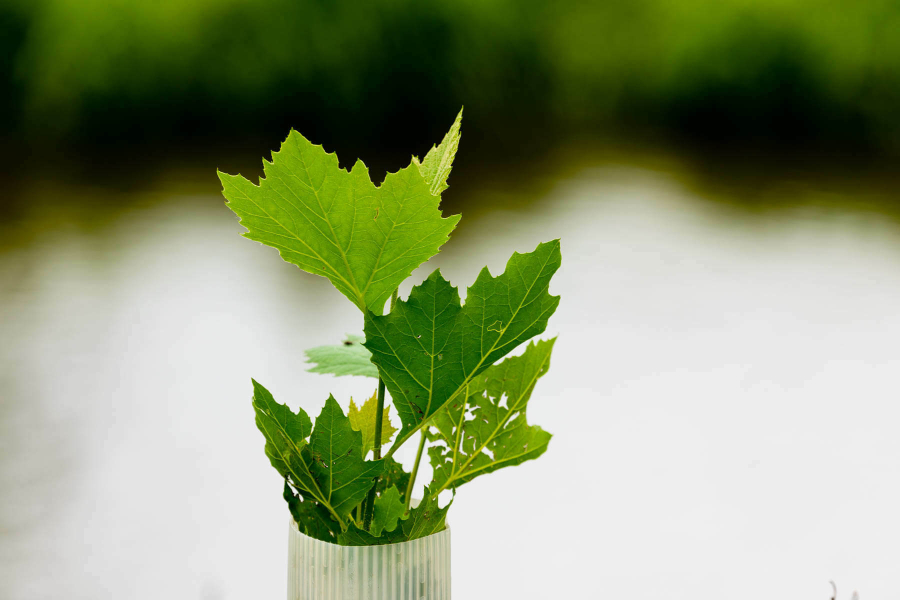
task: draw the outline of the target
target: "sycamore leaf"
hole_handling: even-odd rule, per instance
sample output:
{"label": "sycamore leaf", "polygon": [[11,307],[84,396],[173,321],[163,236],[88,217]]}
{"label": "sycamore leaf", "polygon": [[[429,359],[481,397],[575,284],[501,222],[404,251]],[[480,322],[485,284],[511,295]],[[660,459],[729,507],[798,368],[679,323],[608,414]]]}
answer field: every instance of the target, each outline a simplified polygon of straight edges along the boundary
{"label": "sycamore leaf", "polygon": [[[311,273],[327,277],[335,287],[362,310],[381,314],[388,297],[414,269],[437,253],[459,220],[459,215],[443,218],[439,209],[440,198],[431,189],[443,189],[426,179],[416,164],[387,175],[381,186],[374,186],[364,163],[357,161],[350,171],[340,168],[337,157],[292,130],[278,152],[273,152],[271,162],[264,161],[264,175],[257,186],[240,175],[219,174],[227,204],[240,218],[247,231],[243,236],[278,249],[283,259]],[[446,177],[452,157],[445,152],[433,177]]]}
{"label": "sycamore leaf", "polygon": [[468,387],[466,396],[455,401],[434,417],[432,439],[440,439],[446,445],[433,445],[428,450],[434,472],[432,487],[439,491],[448,488],[456,488],[480,475],[536,458],[546,450],[551,435],[540,428],[528,424],[526,418],[527,405],[537,380],[547,372],[555,339],[529,344],[522,356],[510,357],[484,371]]}
{"label": "sycamore leaf", "polygon": [[[362,456],[364,457],[374,448],[375,436],[375,425],[377,409],[377,391],[359,409],[351,398],[348,415],[352,429],[362,434]],[[397,430],[390,422],[389,408],[383,408],[383,414],[381,444],[384,445],[390,442],[393,435]]]}
{"label": "sycamore leaf", "polygon": [[295,415],[287,406],[277,403],[269,391],[256,381],[252,380],[254,390],[253,401],[257,426],[266,438],[265,452],[274,468],[285,478],[292,477],[298,484],[302,482],[307,488],[314,487],[315,483],[305,464],[300,459],[302,450],[308,443],[306,439],[311,434],[312,424],[308,415],[300,408]]}
{"label": "sycamore leaf", "polygon": [[430,488],[426,487],[423,493],[423,499],[409,514],[403,523],[403,531],[409,540],[421,538],[442,531],[446,526],[446,515],[452,503],[452,499],[445,507],[440,508],[438,503],[437,494],[432,492]]}
{"label": "sycamore leaf", "polygon": [[348,419],[332,396],[327,400],[311,431],[310,419],[301,408],[296,415],[287,407],[277,403],[265,388],[254,381],[254,406],[257,424],[266,439],[266,452],[274,468],[301,493],[306,501],[316,502],[342,524],[353,508],[360,503],[384,468],[384,461],[364,461],[361,454],[362,440],[360,433],[352,430]]}
{"label": "sycamore leaf", "polygon": [[347,334],[344,342],[339,345],[321,346],[306,350],[305,353],[308,361],[315,364],[307,371],[316,373],[331,374],[339,376],[347,375],[358,376],[378,377],[378,370],[371,362],[371,353],[362,345],[365,337]]}
{"label": "sycamore leaf", "polygon": [[380,494],[384,494],[386,490],[393,486],[404,493],[408,486],[411,475],[405,471],[402,465],[391,457],[384,459],[385,466],[384,471],[376,486],[376,493]]}
{"label": "sycamore leaf", "polygon": [[390,314],[381,317],[368,312],[365,322],[366,348],[372,352],[372,359],[392,396],[403,426],[395,446],[400,444],[449,401],[463,392],[476,376],[523,342],[543,332],[560,299],[548,293],[550,279],[561,263],[559,241],[540,244],[532,253],[512,255],[503,274],[493,278],[485,267],[468,291],[465,306],[461,305],[459,293],[436,271],[422,284],[413,288],[407,301],[398,301]]}
{"label": "sycamore leaf", "polygon": [[427,154],[424,160],[420,163],[417,157],[413,157],[413,162],[419,167],[419,171],[430,186],[431,194],[438,195],[448,187],[447,182],[459,143],[462,113],[461,109],[451,128],[438,146],[434,146]]}
{"label": "sycamore leaf", "polygon": [[311,537],[328,542],[335,543],[338,535],[342,530],[324,506],[312,500],[305,500],[294,493],[287,481],[285,481],[283,496],[288,504],[290,513],[301,531]]}
{"label": "sycamore leaf", "polygon": [[349,420],[333,397],[331,395],[316,420],[306,455],[310,461],[309,469],[323,493],[327,502],[339,516],[345,517],[366,497],[368,490],[375,484],[374,479],[382,474],[384,466],[383,460],[364,461],[361,454],[362,438],[360,433],[353,430]]}
{"label": "sycamore leaf", "polygon": [[370,533],[379,538],[383,532],[391,532],[395,530],[401,517],[405,514],[406,508],[401,498],[400,493],[396,487],[389,487],[382,495],[377,497],[375,501],[373,516],[370,529]]}
{"label": "sycamore leaf", "polygon": [[403,516],[399,526],[392,531],[388,530],[382,531],[380,536],[376,536],[362,529],[351,523],[347,530],[338,536],[338,543],[342,545],[353,546],[382,545],[415,540],[442,531],[446,526],[446,514],[452,502],[440,509],[437,497],[433,497],[429,488],[425,488],[424,500],[410,510]]}

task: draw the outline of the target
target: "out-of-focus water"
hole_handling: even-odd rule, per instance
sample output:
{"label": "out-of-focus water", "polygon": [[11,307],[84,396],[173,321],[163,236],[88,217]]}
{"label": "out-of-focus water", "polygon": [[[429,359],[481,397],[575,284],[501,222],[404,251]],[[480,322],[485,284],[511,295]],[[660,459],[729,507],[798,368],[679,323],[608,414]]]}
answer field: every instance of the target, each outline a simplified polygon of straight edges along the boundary
{"label": "out-of-focus water", "polygon": [[[484,263],[498,274],[510,254],[560,236],[564,263],[550,290],[563,298],[546,335],[560,335],[550,373],[538,383],[529,418],[556,435],[544,457],[462,487],[452,508],[454,589],[458,598],[827,598],[834,578],[846,594],[856,585],[864,599],[899,596],[900,478],[900,228],[893,215],[851,208],[864,194],[807,182],[772,188],[775,195],[802,192],[807,200],[776,210],[748,210],[729,203],[727,186],[712,193],[688,184],[691,174],[602,162],[528,175],[512,190],[496,182],[468,188],[460,227],[442,254],[413,276],[419,282],[436,266],[456,285],[469,286]],[[117,600],[283,598],[286,578],[287,518],[277,474],[267,464],[249,403],[251,375],[282,400],[316,414],[330,391],[343,403],[372,392],[372,380],[306,374],[301,351],[361,330],[361,315],[323,280],[281,262],[274,251],[243,239],[211,176],[207,193],[125,193],[53,186],[35,192],[6,226],[0,258],[0,597],[11,600],[111,598]]]}

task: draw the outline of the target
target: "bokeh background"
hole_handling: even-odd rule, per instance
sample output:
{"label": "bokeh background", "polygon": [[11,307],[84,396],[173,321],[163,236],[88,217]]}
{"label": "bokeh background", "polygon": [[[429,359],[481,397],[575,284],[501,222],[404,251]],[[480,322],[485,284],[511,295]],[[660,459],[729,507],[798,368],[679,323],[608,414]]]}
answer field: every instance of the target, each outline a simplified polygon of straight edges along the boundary
{"label": "bokeh background", "polygon": [[485,263],[497,274],[511,253],[560,236],[565,260],[551,290],[564,298],[547,334],[560,335],[552,369],[537,388],[529,418],[556,435],[545,457],[465,486],[452,507],[454,588],[459,598],[827,598],[832,578],[847,598],[855,585],[863,599],[899,596],[900,349],[900,4],[886,0],[824,0],[448,1],[171,0],[0,0],[0,164],[4,165],[0,246],[0,598],[11,599],[283,598],[287,517],[277,476],[267,464],[249,405],[251,375],[288,403],[315,414],[330,391],[343,403],[371,394],[371,381],[306,374],[302,350],[361,330],[361,317],[328,283],[281,262],[275,252],[240,238],[236,218],[223,205],[215,169],[255,176],[292,126],[351,165],[360,156],[378,180],[437,143],[464,104],[463,141],[442,207],[464,217],[442,254],[414,274],[402,293],[437,266],[457,285],[468,286]]}

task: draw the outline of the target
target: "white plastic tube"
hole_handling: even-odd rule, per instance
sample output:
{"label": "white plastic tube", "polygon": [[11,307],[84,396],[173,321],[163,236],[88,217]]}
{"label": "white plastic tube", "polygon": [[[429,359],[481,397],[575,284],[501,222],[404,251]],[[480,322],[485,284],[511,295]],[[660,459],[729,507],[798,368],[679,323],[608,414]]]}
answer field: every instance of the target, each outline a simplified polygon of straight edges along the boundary
{"label": "white plastic tube", "polygon": [[289,531],[288,600],[451,600],[451,588],[450,528],[429,536],[408,542],[375,546],[342,546],[314,539],[300,532],[291,518]]}

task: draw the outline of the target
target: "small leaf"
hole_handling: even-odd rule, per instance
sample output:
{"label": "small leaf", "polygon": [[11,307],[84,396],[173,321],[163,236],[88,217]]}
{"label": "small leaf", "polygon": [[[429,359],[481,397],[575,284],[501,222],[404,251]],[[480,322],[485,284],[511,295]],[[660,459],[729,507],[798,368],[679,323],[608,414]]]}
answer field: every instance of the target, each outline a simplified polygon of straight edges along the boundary
{"label": "small leaf", "polygon": [[436,498],[431,498],[430,488],[425,488],[425,499],[401,518],[400,526],[392,531],[386,530],[382,531],[380,536],[376,536],[359,528],[355,524],[351,523],[346,531],[338,536],[338,544],[352,546],[381,545],[415,540],[441,531],[446,528],[446,515],[452,501],[447,506],[440,508]]}
{"label": "small leaf", "polygon": [[396,487],[389,487],[382,495],[377,497],[375,501],[373,518],[371,524],[370,533],[379,538],[383,532],[390,532],[396,530],[399,519],[405,514],[406,509],[402,501],[400,493]]}
{"label": "small leaf", "polygon": [[411,510],[408,517],[403,521],[403,531],[408,540],[412,540],[427,536],[441,531],[446,528],[446,515],[453,500],[444,507],[440,509],[437,497],[432,497],[431,489],[427,486],[424,490],[424,500]]}
{"label": "small leaf", "polygon": [[[375,434],[375,425],[377,409],[377,391],[359,409],[351,398],[348,415],[352,429],[362,434],[362,456],[364,457],[374,448]],[[397,429],[391,425],[389,417],[389,409],[384,407],[383,411],[381,445],[388,444]]]}
{"label": "small leaf", "polygon": [[371,362],[371,353],[362,345],[365,339],[363,336],[347,334],[345,341],[339,345],[329,345],[312,348],[305,351],[308,362],[315,364],[308,372],[337,375],[364,376],[378,378],[377,368]]}
{"label": "small leaf", "polygon": [[290,513],[301,531],[311,537],[328,542],[335,543],[338,535],[341,531],[340,525],[336,522],[322,505],[312,500],[305,500],[294,493],[289,484],[285,481],[283,496],[288,504]]}
{"label": "small leaf", "polygon": [[460,130],[463,110],[460,110],[451,128],[438,146],[432,148],[427,154],[424,160],[420,163],[417,158],[413,156],[413,162],[419,167],[419,171],[430,186],[431,194],[438,195],[448,187],[447,182],[458,147],[460,139]]}
{"label": "small leaf", "polygon": [[291,476],[290,456],[298,456],[307,443],[306,439],[310,434],[313,426],[309,417],[301,408],[295,415],[287,406],[277,403],[269,391],[256,381],[252,380],[254,390],[253,404],[256,414],[256,424],[266,439],[265,451],[273,467],[284,477]]}
{"label": "small leaf", "polygon": [[364,461],[361,454],[362,438],[360,433],[352,429],[349,420],[333,397],[331,395],[316,420],[315,427],[311,435],[309,445],[304,456],[310,462],[309,469],[329,504],[338,515],[345,518],[354,507],[363,501],[368,491],[374,484],[374,478],[380,476],[384,467],[384,460]]}
{"label": "small leaf", "polygon": [[408,486],[411,475],[405,471],[402,465],[391,457],[384,459],[385,465],[385,469],[376,486],[376,492],[382,494],[392,486],[396,486],[398,490],[404,493]]}
{"label": "small leaf", "polygon": [[381,536],[375,536],[359,527],[354,523],[350,523],[346,531],[342,532],[338,537],[338,544],[345,546],[369,546],[382,545],[402,542],[407,541],[401,529],[398,529],[392,532],[383,532]]}

